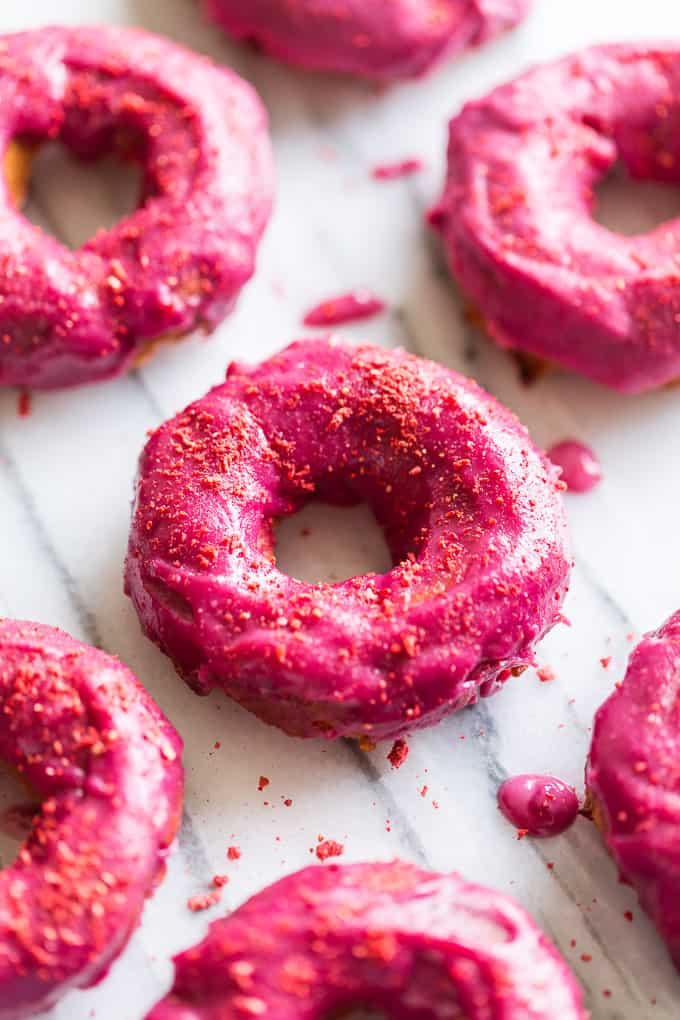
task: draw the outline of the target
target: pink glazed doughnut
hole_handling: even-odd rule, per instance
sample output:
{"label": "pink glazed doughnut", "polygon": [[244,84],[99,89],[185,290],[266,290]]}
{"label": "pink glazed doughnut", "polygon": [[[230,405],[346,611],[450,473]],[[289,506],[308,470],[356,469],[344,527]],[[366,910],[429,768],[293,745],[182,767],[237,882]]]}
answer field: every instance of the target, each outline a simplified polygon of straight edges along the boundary
{"label": "pink glazed doughnut", "polygon": [[0,619],[0,758],[18,771],[44,803],[14,864],[0,873],[0,1020],[21,1020],[51,1007],[70,989],[88,987],[102,979],[139,922],[145,899],[162,877],[166,853],[178,828],[182,804],[181,740],[136,679],[120,662],[48,626]]}
{"label": "pink glazed doughnut", "polygon": [[278,59],[311,70],[343,72],[380,80],[420,76],[445,55],[450,55],[478,45],[514,26],[525,16],[531,0],[376,0],[263,0],[202,0],[208,15],[234,37],[254,43]]}
{"label": "pink glazed doughnut", "polygon": [[676,966],[680,967],[680,611],[655,632],[646,636],[633,652],[623,684],[608,699],[597,713],[586,775],[590,807],[623,879],[636,888],[641,904],[655,922]]}
{"label": "pink glazed doughnut", "polygon": [[[314,340],[296,343],[258,367],[230,366],[227,381],[155,432],[142,455],[126,572],[127,586],[146,634],[173,660],[180,674],[201,694],[217,686],[266,721],[296,736],[391,738],[429,724],[492,693],[532,661],[534,644],[558,621],[571,567],[565,540],[565,519],[554,468],[539,454],[515,417],[470,381],[442,367],[403,352]],[[274,521],[315,499],[338,505],[369,504],[383,529],[396,567],[382,576],[368,574],[335,584],[306,584],[278,572],[275,557]]]}
{"label": "pink glazed doughnut", "polygon": [[[235,75],[170,42],[136,30],[94,27],[45,29],[0,37],[0,162],[4,154],[5,186],[0,185],[0,384],[52,389],[120,375],[159,341],[175,339],[196,328],[213,329],[230,311],[240,290],[253,273],[256,249],[271,209],[273,172],[264,110],[250,87]],[[58,140],[86,161],[112,151],[141,165],[145,179],[138,209],[112,229],[99,232],[78,251],[69,250],[25,219],[19,211],[34,148],[49,140]]]}
{"label": "pink glazed doughnut", "polygon": [[596,47],[535,69],[468,106],[450,125],[448,176],[442,200],[429,216],[445,241],[454,275],[478,309],[496,343],[561,365],[615,389],[633,394],[680,378],[680,287],[677,254],[680,241],[680,218],[645,234],[626,238],[593,221],[594,187],[619,159],[632,177],[680,183],[680,49],[669,46],[624,45]]}
{"label": "pink glazed doughnut", "polygon": [[586,1020],[580,989],[561,957],[526,912],[505,895],[463,881],[459,876],[426,872],[406,863],[394,862],[308,868],[286,878],[257,895],[228,918],[214,922],[203,942],[177,957],[174,988],[150,1013],[145,1020],[245,1020],[256,1016],[272,1020],[321,1020],[357,1006],[383,1010],[396,1020]]}

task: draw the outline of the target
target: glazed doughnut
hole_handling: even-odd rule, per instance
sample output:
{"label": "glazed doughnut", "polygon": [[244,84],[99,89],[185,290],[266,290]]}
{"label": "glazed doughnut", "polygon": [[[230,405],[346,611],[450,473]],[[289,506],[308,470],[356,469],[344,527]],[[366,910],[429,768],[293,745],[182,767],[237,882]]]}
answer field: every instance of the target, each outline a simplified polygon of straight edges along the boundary
{"label": "glazed doughnut", "polygon": [[44,803],[14,864],[0,873],[0,1020],[21,1020],[51,1007],[68,989],[88,987],[102,979],[139,922],[144,902],[164,873],[164,859],[180,822],[183,780],[180,738],[135,678],[120,662],[48,626],[0,619],[0,758],[18,771]]}
{"label": "glazed doughnut", "polygon": [[680,970],[680,813],[678,769],[680,755],[680,611],[655,632],[647,635],[633,652],[623,684],[608,699],[597,713],[586,774],[589,806],[623,879],[634,887],[642,905],[654,921],[676,965]]}
{"label": "glazed doughnut", "polygon": [[376,79],[389,79],[420,76],[446,54],[452,54],[480,44],[517,24],[526,14],[530,0],[412,0],[346,0],[331,4],[325,0],[263,0],[203,0],[208,15],[235,37],[254,43],[276,58],[307,69],[344,72]]}
{"label": "glazed doughnut", "polygon": [[[127,585],[145,632],[174,662],[181,675],[201,694],[217,686],[263,719],[297,736],[396,738],[492,693],[532,661],[534,645],[558,620],[571,566],[565,543],[565,519],[554,468],[539,454],[516,418],[470,381],[440,366],[401,352],[311,340],[297,343],[258,367],[230,366],[227,381],[155,432],[142,455],[126,572]],[[336,584],[305,584],[276,569],[273,524],[313,499],[339,505],[368,503],[384,531],[396,567],[384,575],[367,574]]]}
{"label": "glazed doughnut", "polygon": [[680,49],[665,44],[653,47],[628,44],[597,47],[537,68],[466,107],[450,126],[448,177],[442,199],[429,216],[445,241],[453,273],[480,313],[492,338],[503,347],[519,350],[560,365],[620,391],[640,392],[680,378],[680,291],[677,262],[680,218],[640,236],[624,237],[593,221],[594,188],[618,159],[632,177],[680,183],[680,159],[676,158],[680,117]]}
{"label": "glazed doughnut", "polygon": [[[213,329],[231,309],[240,290],[253,273],[256,248],[268,218],[272,197],[272,163],[264,110],[250,87],[235,75],[169,42],[137,30],[94,28],[51,28],[0,37],[0,151],[5,173],[5,187],[0,186],[0,384],[54,389],[122,374],[151,345],[181,336],[196,328]],[[142,165],[144,186],[138,209],[110,230],[101,231],[76,252],[69,250],[26,220],[19,210],[35,148],[48,140],[58,140],[87,161],[111,151]]]}
{"label": "glazed doughnut", "polygon": [[465,882],[458,875],[429,873],[409,864],[394,862],[306,868],[266,889],[226,919],[214,922],[203,942],[177,957],[174,988],[150,1013],[145,1020],[231,1020],[260,1016],[278,1020],[320,1020],[359,1005],[386,1011],[393,1020],[586,1020],[580,990],[563,960],[525,911],[503,894]]}

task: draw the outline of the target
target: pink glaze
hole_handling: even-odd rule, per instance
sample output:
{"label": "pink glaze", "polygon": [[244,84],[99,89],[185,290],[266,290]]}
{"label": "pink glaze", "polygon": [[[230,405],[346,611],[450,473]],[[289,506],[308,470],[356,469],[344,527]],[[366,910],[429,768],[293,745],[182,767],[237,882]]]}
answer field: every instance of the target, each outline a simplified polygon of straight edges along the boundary
{"label": "pink glaze", "polygon": [[216,0],[202,0],[208,15],[235,37],[255,44],[274,57],[307,69],[346,72],[376,79],[420,76],[441,58],[478,45],[517,24],[527,12],[530,0],[389,0],[341,0],[331,3],[325,0]]}
{"label": "pink glaze", "polygon": [[498,805],[503,814],[513,826],[534,837],[546,837],[557,836],[571,826],[578,815],[579,803],[574,788],[554,777],[537,775],[519,775],[508,779],[501,786],[498,792]]}
{"label": "pink glaze", "polygon": [[680,162],[677,151],[680,92],[680,50],[668,44],[648,46],[626,44],[593,48],[537,68],[466,107],[450,126],[448,177],[443,197],[429,217],[445,240],[454,274],[479,311],[491,336],[502,346],[525,351],[627,393],[643,391],[680,378],[680,292],[677,257],[680,240],[680,218],[636,238],[619,235],[593,221],[594,188],[618,159],[632,176],[680,183]]}
{"label": "pink glaze", "polygon": [[459,876],[430,873],[408,864],[395,862],[311,867],[286,878],[257,895],[229,917],[213,923],[205,940],[176,958],[175,984],[169,995],[152,1010],[145,1020],[238,1020],[260,1016],[270,1020],[325,1020],[358,1005],[384,1011],[396,1020],[586,1020],[580,990],[562,958],[524,910],[503,894],[464,882]]}
{"label": "pink glaze", "polygon": [[164,860],[180,821],[183,779],[180,738],[132,674],[121,663],[51,627],[0,619],[0,758],[18,771],[43,801],[30,833],[12,866],[0,872],[0,1020],[20,1020],[52,1007],[68,989],[87,987],[102,979],[139,922],[144,902],[164,873]]}
{"label": "pink glaze", "polygon": [[599,460],[593,450],[588,446],[576,440],[566,440],[553,445],[548,451],[548,457],[561,471],[561,479],[569,491],[580,493],[585,493],[597,486],[602,479],[602,470]]}
{"label": "pink glaze", "polygon": [[680,611],[655,632],[648,634],[633,652],[623,684],[618,687],[597,713],[586,773],[586,781],[594,816],[623,879],[635,887],[642,905],[654,921],[676,965],[680,970]]}
{"label": "pink glaze", "polygon": [[[553,467],[540,455],[516,418],[467,378],[401,351],[312,340],[296,343],[257,368],[232,364],[226,381],[154,433],[142,455],[126,570],[126,584],[146,634],[172,658],[180,674],[201,694],[218,686],[262,718],[297,736],[396,738],[489,695],[533,660],[533,645],[558,621],[569,574],[564,512]],[[307,584],[280,573],[275,560],[274,523],[314,499],[337,505],[369,504],[383,528],[396,566],[384,575],[367,574],[334,584]]]}
{"label": "pink glaze", "polygon": [[198,327],[213,329],[231,309],[240,290],[253,273],[255,252],[270,211],[272,192],[272,165],[264,110],[251,88],[233,74],[168,41],[137,31],[97,26],[89,28],[52,28],[0,37],[0,153],[14,139],[30,145],[57,138],[86,161],[113,150],[143,165],[144,183],[139,208],[111,230],[101,232],[74,253],[27,221],[13,205],[6,187],[0,191],[0,384],[45,388],[73,385],[121,374],[152,341],[181,335]]}
{"label": "pink glaze", "polygon": [[389,164],[381,164],[374,167],[372,171],[373,178],[377,180],[388,181],[401,178],[419,173],[424,167],[423,161],[417,158],[408,158],[397,162]]}
{"label": "pink glaze", "polygon": [[304,318],[304,325],[315,327],[320,327],[344,324],[350,322],[368,319],[379,315],[385,308],[384,302],[367,290],[362,289],[350,292],[324,301],[307,312]]}

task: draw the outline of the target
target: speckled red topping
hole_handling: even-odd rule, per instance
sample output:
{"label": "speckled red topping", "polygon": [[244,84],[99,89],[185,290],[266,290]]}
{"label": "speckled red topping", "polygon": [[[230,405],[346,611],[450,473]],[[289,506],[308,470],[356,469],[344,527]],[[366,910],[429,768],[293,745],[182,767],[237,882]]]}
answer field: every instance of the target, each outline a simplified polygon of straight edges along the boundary
{"label": "speckled red topping", "polygon": [[234,36],[254,43],[276,58],[308,69],[347,72],[377,79],[419,76],[444,55],[451,54],[476,46],[516,24],[524,17],[531,0],[373,0],[273,0],[203,0],[207,14]]}
{"label": "speckled red topping", "polygon": [[[294,344],[257,368],[231,365],[227,381],[155,432],[143,453],[127,563],[127,586],[147,635],[169,655],[188,682],[202,694],[218,686],[262,718],[295,735],[396,737],[413,728],[428,725],[494,691],[531,661],[534,643],[558,621],[570,566],[565,544],[565,520],[553,467],[538,453],[516,418],[470,381],[442,367],[405,353],[312,340]],[[396,566],[384,575],[367,574],[335,584],[306,584],[280,573],[275,562],[273,523],[314,499],[340,505],[369,503],[383,528]]]}
{"label": "speckled red topping", "polygon": [[113,150],[142,164],[144,179],[140,207],[111,230],[101,232],[74,253],[28,222],[14,206],[7,188],[0,185],[0,385],[61,387],[113,376],[123,371],[147,342],[179,335],[198,327],[213,328],[229,312],[242,286],[252,275],[256,248],[270,211],[272,190],[271,158],[264,110],[250,87],[233,74],[165,40],[138,31],[96,27],[90,28],[53,28],[0,37],[0,154],[14,140],[31,145],[57,138],[85,160]]}
{"label": "speckled red topping", "polygon": [[623,878],[636,889],[642,905],[655,921],[676,965],[680,970],[680,615],[679,611],[657,631],[646,636],[632,654],[624,681],[599,710],[596,718],[586,775],[586,781],[595,816],[603,831],[604,838]]}
{"label": "speckled red topping", "polygon": [[580,992],[568,968],[525,911],[503,894],[464,882],[459,876],[428,873],[408,864],[397,862],[307,868],[260,893],[227,919],[212,923],[207,939],[177,958],[173,991],[151,1011],[146,1020],[242,1020],[258,1016],[274,1020],[320,1020],[357,1005],[383,1010],[394,1020],[586,1020]]}
{"label": "speckled red topping", "polygon": [[479,309],[493,338],[501,345],[526,351],[622,391],[638,392],[680,378],[680,220],[671,221],[646,234],[624,238],[592,220],[595,186],[618,159],[633,177],[679,182],[678,136],[680,129],[680,50],[670,46],[619,45],[593,48],[538,68],[467,106],[450,127],[448,178],[442,200],[430,216],[447,244],[453,272]]}
{"label": "speckled red topping", "polygon": [[21,1020],[50,1007],[70,988],[89,986],[102,978],[137,926],[145,900],[163,874],[165,854],[175,835],[181,811],[183,779],[180,738],[131,673],[116,660],[51,627],[0,619],[0,758],[18,771],[44,803],[13,866],[0,872],[0,1020]]}

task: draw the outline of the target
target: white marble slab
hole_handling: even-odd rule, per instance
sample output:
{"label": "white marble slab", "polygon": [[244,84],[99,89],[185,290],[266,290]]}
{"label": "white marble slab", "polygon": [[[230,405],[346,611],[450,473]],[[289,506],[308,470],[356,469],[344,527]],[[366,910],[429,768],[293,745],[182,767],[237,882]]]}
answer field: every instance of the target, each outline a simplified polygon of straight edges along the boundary
{"label": "white marble slab", "polygon": [[[421,219],[442,178],[446,119],[466,100],[536,61],[593,41],[680,35],[680,16],[673,1],[537,0],[533,15],[520,30],[480,52],[442,68],[426,81],[379,92],[354,83],[303,76],[230,45],[200,19],[193,0],[6,0],[0,6],[0,31],[63,21],[144,24],[231,64],[257,85],[271,113],[279,175],[278,209],[262,251],[259,272],[232,319],[209,341],[197,339],[164,351],[138,374],[104,386],[34,398],[31,416],[19,418],[16,393],[0,394],[0,613],[61,625],[75,635],[117,653],[138,673],[187,738],[187,814],[168,879],[148,906],[143,925],[105,983],[89,993],[74,993],[53,1012],[54,1020],[139,1020],[170,982],[169,954],[195,941],[220,909],[194,916],[185,908],[188,895],[204,891],[214,871],[230,873],[223,910],[273,879],[308,862],[319,832],[346,843],[345,860],[399,855],[497,886],[518,896],[552,935],[585,986],[595,1020],[670,1020],[680,1015],[680,983],[630,891],[621,886],[592,826],[583,819],[555,842],[519,841],[494,807],[496,787],[506,773],[552,771],[580,786],[594,710],[621,676],[633,636],[657,624],[680,604],[679,471],[680,389],[624,399],[574,377],[554,374],[528,390],[520,384],[511,363],[462,320],[458,300]],[[135,462],[147,430],[221,379],[230,356],[257,360],[301,334],[300,314],[315,301],[356,285],[371,286],[390,302],[390,314],[346,333],[385,344],[402,344],[470,373],[520,413],[540,444],[574,434],[594,444],[604,463],[605,481],[592,495],[568,499],[577,565],[567,610],[573,626],[555,631],[538,653],[558,673],[556,681],[542,685],[532,671],[512,683],[501,696],[412,739],[410,757],[398,773],[389,768],[384,745],[366,756],[346,744],[298,743],[270,730],[221,697],[200,700],[182,687],[165,659],[141,637],[134,613],[121,592],[121,575]],[[75,243],[122,202],[91,175],[57,165],[40,175],[33,209],[63,239]],[[367,517],[346,524],[315,517],[310,539],[287,535],[286,562],[318,576],[364,567],[377,553]],[[610,194],[608,217],[678,209],[679,195]],[[426,159],[427,171],[409,180],[377,185],[368,174],[373,164],[412,155]],[[330,555],[358,532],[363,548]],[[227,863],[224,852],[234,842],[244,851],[239,863]],[[256,790],[261,773],[272,780],[265,792]],[[614,656],[606,672],[599,659]]]}

